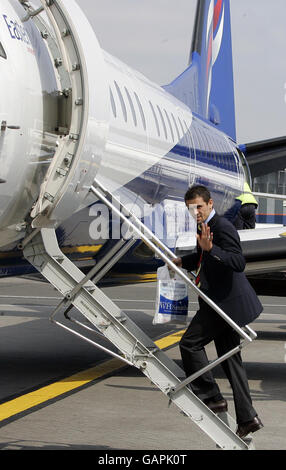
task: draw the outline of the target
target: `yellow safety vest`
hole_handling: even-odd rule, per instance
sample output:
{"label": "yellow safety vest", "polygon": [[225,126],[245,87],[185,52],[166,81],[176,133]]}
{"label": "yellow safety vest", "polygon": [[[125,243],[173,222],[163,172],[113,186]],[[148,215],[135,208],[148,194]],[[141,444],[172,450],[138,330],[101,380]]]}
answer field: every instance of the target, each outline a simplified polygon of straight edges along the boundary
{"label": "yellow safety vest", "polygon": [[257,201],[251,192],[251,190],[248,184],[246,183],[244,183],[244,193],[243,193],[238,197],[236,199],[241,201],[242,205],[249,203],[254,204],[257,206],[258,206],[258,202]]}

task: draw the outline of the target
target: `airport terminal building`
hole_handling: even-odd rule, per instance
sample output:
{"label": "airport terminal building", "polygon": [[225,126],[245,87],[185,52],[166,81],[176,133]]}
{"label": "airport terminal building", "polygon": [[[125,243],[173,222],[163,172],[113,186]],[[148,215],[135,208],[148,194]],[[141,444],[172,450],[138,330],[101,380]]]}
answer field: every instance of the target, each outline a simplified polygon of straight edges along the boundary
{"label": "airport terminal building", "polygon": [[[260,197],[258,200],[259,205],[257,211],[257,223],[273,223],[286,225],[286,201],[278,200],[272,200]],[[276,172],[254,178],[253,183],[253,191],[258,192],[272,194],[286,194],[286,169]]]}

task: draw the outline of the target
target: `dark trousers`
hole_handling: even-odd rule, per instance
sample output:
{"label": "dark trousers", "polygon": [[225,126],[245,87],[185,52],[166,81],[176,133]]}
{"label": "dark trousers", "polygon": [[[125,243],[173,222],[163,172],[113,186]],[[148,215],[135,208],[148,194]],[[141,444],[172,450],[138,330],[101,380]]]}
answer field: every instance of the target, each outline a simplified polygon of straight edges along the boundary
{"label": "dark trousers", "polygon": [[[195,315],[180,342],[180,348],[184,369],[187,377],[208,365],[209,362],[205,350],[205,346],[213,340],[219,357],[238,346],[240,342],[240,335],[234,330],[214,311],[205,303]],[[223,369],[229,381],[233,391],[234,400],[237,422],[239,424],[252,420],[257,414],[252,404],[246,373],[244,369],[240,352],[221,363]],[[196,379],[190,385],[192,390],[202,401],[206,402],[210,399],[217,401],[223,398],[211,370]]]}

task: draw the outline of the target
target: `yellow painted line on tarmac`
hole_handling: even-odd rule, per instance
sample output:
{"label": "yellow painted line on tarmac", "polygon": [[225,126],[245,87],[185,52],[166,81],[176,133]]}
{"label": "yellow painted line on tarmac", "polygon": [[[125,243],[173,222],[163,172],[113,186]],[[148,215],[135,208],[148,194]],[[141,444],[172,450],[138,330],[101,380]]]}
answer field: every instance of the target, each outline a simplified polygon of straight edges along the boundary
{"label": "yellow painted line on tarmac", "polygon": [[97,253],[102,247],[102,245],[79,245],[81,246],[67,247],[63,247],[61,248],[63,252],[63,253],[67,254],[78,253],[88,253],[92,252],[93,253]]}
{"label": "yellow painted line on tarmac", "polygon": [[174,345],[178,343],[180,340],[185,331],[186,330],[181,330],[179,331],[155,341],[155,344],[162,350]]}
{"label": "yellow painted line on tarmac", "polygon": [[112,280],[110,281],[115,280],[121,284],[125,284],[132,283],[130,284],[139,283],[144,283],[155,282],[157,279],[157,273],[146,273],[142,274],[134,273],[111,273],[109,279]]}
{"label": "yellow painted line on tarmac", "polygon": [[[116,371],[126,365],[118,359],[114,358],[115,359],[108,360],[101,364],[78,373],[54,383],[13,399],[0,405],[0,422],[10,418],[58,397],[72,391],[85,385],[108,374]],[[179,342],[185,330],[181,330],[154,342],[160,349],[164,349],[168,347],[173,346]]]}

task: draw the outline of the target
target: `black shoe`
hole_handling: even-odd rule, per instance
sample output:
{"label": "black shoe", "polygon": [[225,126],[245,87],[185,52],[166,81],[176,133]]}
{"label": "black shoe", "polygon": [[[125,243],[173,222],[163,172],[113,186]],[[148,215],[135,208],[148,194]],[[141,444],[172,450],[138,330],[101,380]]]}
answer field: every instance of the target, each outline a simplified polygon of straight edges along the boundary
{"label": "black shoe", "polygon": [[243,438],[249,434],[257,431],[263,427],[264,427],[259,417],[257,416],[252,419],[252,420],[245,423],[239,424],[236,433],[240,438]]}
{"label": "black shoe", "polygon": [[207,406],[215,413],[227,412],[228,408],[227,402],[225,399],[221,399],[223,400],[215,401],[211,400],[206,403]]}

